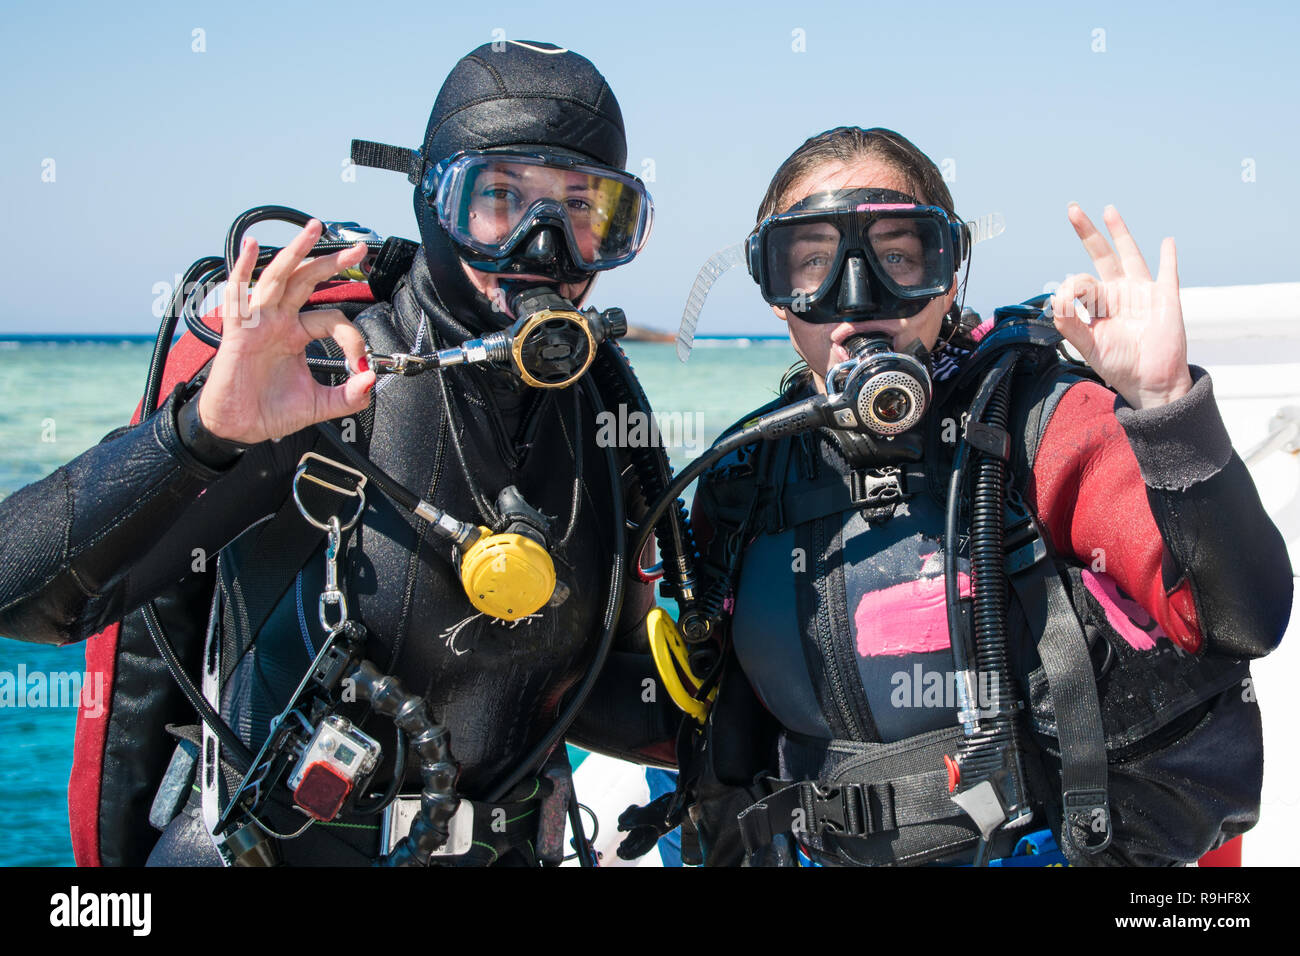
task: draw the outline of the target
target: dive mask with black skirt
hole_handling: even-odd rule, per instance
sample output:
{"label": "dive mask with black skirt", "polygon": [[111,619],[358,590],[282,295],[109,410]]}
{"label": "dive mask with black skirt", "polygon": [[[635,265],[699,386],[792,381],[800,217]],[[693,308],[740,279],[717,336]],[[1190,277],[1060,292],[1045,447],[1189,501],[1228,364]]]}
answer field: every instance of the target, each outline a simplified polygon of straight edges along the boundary
{"label": "dive mask with black skirt", "polygon": [[858,188],[814,193],[785,212],[764,219],[746,241],[747,265],[766,303],[790,310],[806,322],[824,324],[851,321],[856,317],[879,319],[905,318],[916,314],[930,301],[949,292],[970,244],[966,224],[953,220],[941,207],[919,204],[912,197],[891,190]]}
{"label": "dive mask with black skirt", "polygon": [[911,317],[952,289],[957,272],[975,243],[1003,232],[1002,216],[994,213],[972,223],[959,220],[940,207],[917,202],[913,197],[893,190],[858,188],[816,192],[782,213],[764,219],[744,242],[724,249],[709,259],[700,271],[689,295],[676,342],[679,359],[686,361],[692,349],[699,316],[712,285],[728,270],[743,263],[759,287],[763,299],[772,306],[787,309],[805,322],[822,324]]}

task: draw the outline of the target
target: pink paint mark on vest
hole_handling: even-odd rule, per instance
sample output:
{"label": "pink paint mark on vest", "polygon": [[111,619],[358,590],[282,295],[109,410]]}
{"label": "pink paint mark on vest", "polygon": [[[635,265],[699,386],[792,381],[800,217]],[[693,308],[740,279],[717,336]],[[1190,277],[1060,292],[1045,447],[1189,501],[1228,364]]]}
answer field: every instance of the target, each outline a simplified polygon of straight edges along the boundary
{"label": "pink paint mark on vest", "polygon": [[1081,576],[1088,589],[1104,610],[1107,620],[1132,648],[1141,651],[1154,650],[1157,638],[1167,637],[1159,624],[1133,599],[1121,591],[1113,578],[1105,573],[1095,574],[1087,569],[1082,569]]}
{"label": "pink paint mark on vest", "polygon": [[[944,580],[942,576],[922,578],[864,594],[860,600],[854,615],[857,651],[862,656],[897,656],[945,649],[950,646],[947,619]],[[958,571],[959,594],[968,598],[971,593],[969,575]]]}

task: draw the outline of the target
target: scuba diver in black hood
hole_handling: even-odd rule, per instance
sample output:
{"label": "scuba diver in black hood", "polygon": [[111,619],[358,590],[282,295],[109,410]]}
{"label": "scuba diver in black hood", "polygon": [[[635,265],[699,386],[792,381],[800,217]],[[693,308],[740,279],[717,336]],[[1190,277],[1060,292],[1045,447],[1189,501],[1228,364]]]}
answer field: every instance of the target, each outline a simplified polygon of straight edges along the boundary
{"label": "scuba diver in black hood", "polygon": [[[620,108],[602,76],[584,57],[551,45],[513,42],[476,49],[455,66],[438,95],[419,151],[354,141],[355,161],[409,175],[422,244],[389,240],[370,267],[379,302],[361,311],[302,307],[323,282],[359,265],[367,249],[353,245],[314,259],[323,228],[315,219],[273,257],[235,235],[228,243],[223,335],[213,361],[175,387],[157,410],[0,504],[0,633],[27,641],[70,643],[122,621],[112,665],[114,705],[101,728],[82,722],[70,796],[79,862],[138,863],[169,864],[554,864],[563,854],[564,819],[576,813],[562,739],[645,761],[670,762],[672,728],[640,700],[650,662],[636,645],[653,591],[623,571],[624,526],[666,482],[595,442],[594,416],[607,403],[645,401],[613,339],[626,328],[620,310],[578,312],[599,271],[630,262],[648,237],[653,207],[640,181],[623,171],[627,152]],[[202,573],[190,573],[193,555],[221,553]],[[180,703],[166,670],[180,675]]]}
{"label": "scuba diver in black hood", "polygon": [[[787,376],[780,398],[745,417],[675,479],[666,501],[700,475],[694,513],[701,554],[702,619],[687,620],[690,644],[722,648],[721,672],[697,667],[680,702],[698,729],[679,749],[680,791],[623,817],[639,848],[677,819],[696,827],[706,865],[1175,865],[1188,863],[1252,826],[1259,814],[1263,740],[1247,662],[1274,649],[1287,624],[1293,590],[1287,553],[1222,425],[1205,370],[1188,366],[1173,239],[1165,239],[1155,279],[1116,210],[1105,213],[1114,249],[1076,205],[1068,216],[1100,276],[1070,276],[1057,294],[999,310],[981,324],[957,304],[959,268],[997,221],[961,222],[936,164],[892,130],[842,127],[809,139],[777,170],[747,241],[709,260],[691,295],[678,344],[684,359],[707,288],[729,265],[745,264],[806,364]],[[1057,353],[1064,337],[1089,365]]]}

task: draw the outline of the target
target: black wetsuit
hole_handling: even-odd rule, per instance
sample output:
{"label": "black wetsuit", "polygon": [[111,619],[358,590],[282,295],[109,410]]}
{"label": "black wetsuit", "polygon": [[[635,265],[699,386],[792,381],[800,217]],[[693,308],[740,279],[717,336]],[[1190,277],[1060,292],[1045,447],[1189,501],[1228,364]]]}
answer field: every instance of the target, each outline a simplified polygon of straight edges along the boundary
{"label": "black wetsuit", "polygon": [[[367,657],[427,701],[432,717],[450,730],[452,753],[461,768],[457,791],[470,800],[485,800],[554,724],[566,695],[589,669],[604,628],[613,554],[611,494],[625,495],[630,521],[644,504],[625,459],[614,462],[624,487],[613,490],[605,449],[597,446],[593,404],[578,389],[533,391],[505,371],[478,366],[380,380],[372,392],[373,427],[353,430],[374,463],[407,488],[461,521],[488,525],[499,492],[514,484],[530,506],[553,519],[550,551],[567,598],[511,625],[487,619],[470,605],[451,563],[452,547],[373,488],[345,564],[350,616],[368,628]],[[23,640],[61,643],[86,639],[156,596],[161,621],[189,625],[208,617],[212,569],[195,573],[196,557],[220,554],[218,626],[204,665],[221,680],[220,712],[255,751],[325,636],[315,610],[324,574],[323,541],[292,582],[280,581],[287,536],[272,532],[300,457],[318,442],[313,428],[250,448],[233,464],[214,467],[195,458],[178,436],[176,410],[191,391],[179,386],[157,411],[0,504],[0,633]],[[457,63],[438,92],[419,151],[370,143],[356,161],[407,174],[422,244],[413,265],[388,302],[369,308],[353,321],[375,353],[428,353],[507,326],[512,320],[469,283],[460,250],[441,226],[428,185],[443,162],[468,150],[552,150],[619,171],[627,160],[620,106],[596,66],[578,54],[546,43],[508,41],[482,45]],[[644,699],[642,681],[654,674],[640,625],[654,598],[650,587],[629,579],[612,655],[569,736],[608,753],[672,759],[673,716]],[[130,790],[133,805],[109,862],[135,862],[132,847],[149,840],[145,760],[131,741],[133,712],[148,709],[168,679],[141,628],[135,626],[134,671],[133,702],[107,728],[116,790]],[[365,863],[378,851],[375,817],[320,825],[283,846],[288,863]],[[533,283],[538,275],[573,283],[554,255],[566,240],[554,223],[535,228],[497,263],[479,263]],[[216,856],[194,803],[174,821],[154,854],[154,862],[213,862]],[[490,862],[534,846],[521,831],[510,847],[480,847],[472,862]],[[372,718],[364,725],[391,753],[392,727]],[[303,817],[272,806],[273,824],[296,829]],[[193,725],[193,713],[174,706],[149,709]],[[262,624],[246,618],[269,601],[276,602]],[[211,825],[214,787],[207,787],[205,812]],[[381,787],[392,770],[387,758],[376,778]],[[107,791],[92,799],[102,820]],[[554,831],[556,806],[545,812]]]}
{"label": "black wetsuit", "polygon": [[[482,616],[470,605],[450,561],[451,546],[373,487],[345,562],[350,616],[369,629],[368,657],[428,700],[432,715],[448,727],[461,772],[457,790],[470,800],[485,795],[551,727],[564,697],[588,669],[601,633],[611,558],[610,487],[604,449],[596,446],[593,410],[577,390],[530,390],[507,372],[461,367],[414,377],[385,376],[374,390],[370,459],[398,481],[461,520],[484,524],[471,487],[493,503],[500,489],[513,483],[531,505],[555,520],[551,553],[568,598],[512,625]],[[23,640],[56,644],[84,640],[188,575],[195,549],[221,557],[232,591],[257,578],[260,569],[250,556],[258,525],[284,505],[299,457],[317,442],[314,428],[252,447],[231,466],[216,470],[199,462],[179,440],[174,416],[185,389],[180,385],[155,413],[136,426],[118,431],[44,479],[17,491],[0,504],[0,634]],[[240,633],[239,615],[225,611],[223,647],[249,648],[236,660],[223,660],[222,714],[254,751],[325,636],[315,611],[324,576],[323,542],[256,634]],[[619,630],[625,639],[592,703],[597,720],[578,721],[573,736],[607,751],[628,754],[671,736],[656,709],[641,705],[640,680],[654,672],[648,658],[635,653],[643,617],[653,602],[652,589],[629,579]],[[440,308],[421,255],[391,301],[368,308],[354,321],[374,352],[425,352],[463,340],[466,332]],[[375,831],[318,827],[285,847],[289,862],[362,863],[375,853]],[[192,805],[154,853],[154,862],[215,862]],[[374,719],[366,729],[387,745],[393,729]],[[583,465],[576,502],[573,495],[577,458]],[[633,513],[642,503],[629,493]]]}

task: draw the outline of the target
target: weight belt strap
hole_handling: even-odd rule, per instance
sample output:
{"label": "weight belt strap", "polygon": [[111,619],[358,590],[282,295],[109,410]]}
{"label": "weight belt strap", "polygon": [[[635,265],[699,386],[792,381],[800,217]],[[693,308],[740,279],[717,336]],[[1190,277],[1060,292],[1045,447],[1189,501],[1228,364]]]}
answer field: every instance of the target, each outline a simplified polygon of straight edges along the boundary
{"label": "weight belt strap", "polygon": [[825,786],[809,781],[790,784],[741,812],[738,821],[747,852],[752,853],[769,844],[777,834],[802,831],[818,836],[827,832],[853,837],[869,837],[914,825],[961,817],[964,813],[949,797],[946,771],[942,769],[917,773],[890,780],[868,783],[848,783]]}

